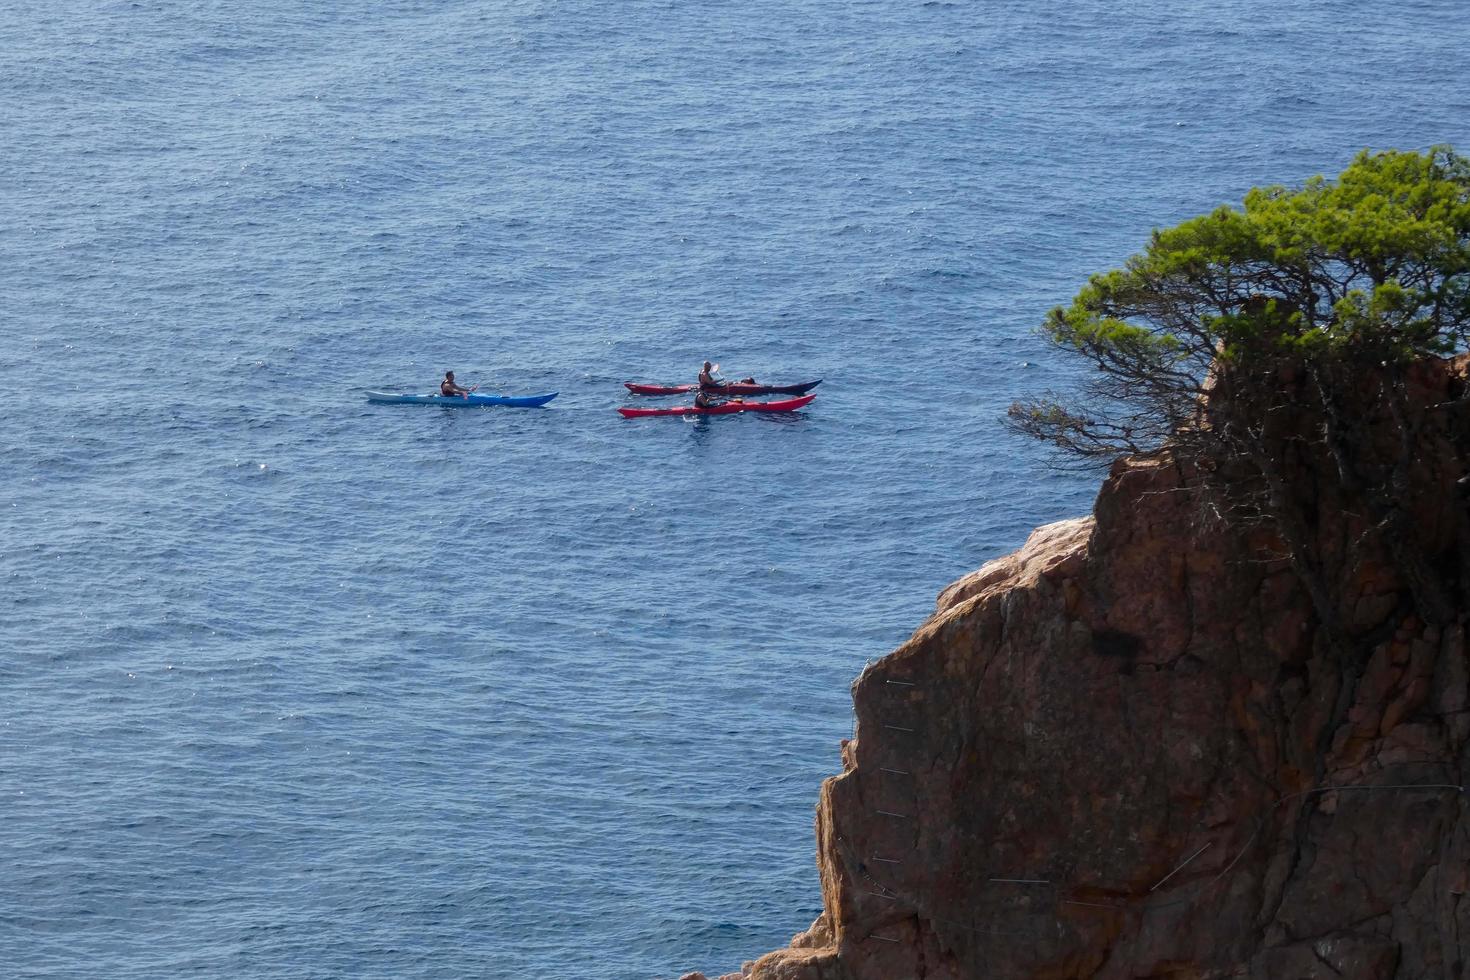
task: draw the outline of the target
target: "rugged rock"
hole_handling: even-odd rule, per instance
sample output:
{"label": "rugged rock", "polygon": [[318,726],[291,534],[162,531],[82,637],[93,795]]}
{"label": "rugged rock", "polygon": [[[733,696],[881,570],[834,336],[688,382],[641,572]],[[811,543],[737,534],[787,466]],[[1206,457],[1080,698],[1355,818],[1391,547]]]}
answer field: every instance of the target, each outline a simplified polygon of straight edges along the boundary
{"label": "rugged rock", "polygon": [[1413,406],[1424,427],[1407,496],[1416,552],[1454,588],[1459,611],[1451,621],[1425,622],[1399,569],[1382,548],[1360,547],[1368,520],[1320,460],[1305,459],[1295,485],[1311,488],[1311,531],[1339,622],[1327,627],[1268,524],[1228,520],[1198,476],[1167,458],[1122,461],[1112,469],[1090,517],[1042,527],[1019,552],[988,564],[942,592],[934,618],[854,682],[857,736],[842,746],[844,772],[823,784],[817,811],[818,860],[825,910],[810,930],[742,972],[755,980],[1006,980],[1025,978],[1388,978],[1445,980],[1470,976],[1470,688],[1467,640],[1470,528],[1463,482],[1470,446],[1463,361],[1425,369],[1416,380]]}

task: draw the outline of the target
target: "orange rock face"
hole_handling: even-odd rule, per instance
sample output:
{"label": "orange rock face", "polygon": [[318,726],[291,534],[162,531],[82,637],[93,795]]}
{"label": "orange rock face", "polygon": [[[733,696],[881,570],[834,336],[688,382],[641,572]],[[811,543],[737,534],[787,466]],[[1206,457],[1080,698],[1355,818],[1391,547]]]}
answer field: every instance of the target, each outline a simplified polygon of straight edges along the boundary
{"label": "orange rock face", "polygon": [[863,672],[853,686],[858,735],[843,748],[844,772],[823,784],[816,820],[824,912],[808,932],[742,971],[755,980],[1017,980],[1024,978],[1384,978],[1470,978],[1470,671],[1465,640],[1470,613],[1470,502],[1458,487],[1470,458],[1470,419],[1459,365],[1418,378],[1416,409],[1429,421],[1416,452],[1438,464],[1417,468],[1410,507],[1421,552],[1457,591],[1458,619],[1424,624],[1390,561],[1350,546],[1365,520],[1324,481],[1313,527],[1349,642],[1333,642],[1271,533],[1213,518],[1199,483],[1168,460],[1119,462],[1102,488],[1093,516],[1039,528],[1019,552],[992,562],[943,591],[935,614],[907,643]]}

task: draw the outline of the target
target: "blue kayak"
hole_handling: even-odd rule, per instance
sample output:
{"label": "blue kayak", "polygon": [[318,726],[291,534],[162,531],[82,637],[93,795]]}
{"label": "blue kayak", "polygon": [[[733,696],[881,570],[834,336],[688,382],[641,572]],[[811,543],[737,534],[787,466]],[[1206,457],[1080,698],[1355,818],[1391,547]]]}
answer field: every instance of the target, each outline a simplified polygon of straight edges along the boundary
{"label": "blue kayak", "polygon": [[398,394],[369,391],[367,397],[369,402],[384,404],[416,404],[439,405],[450,407],[479,407],[486,406],[537,407],[545,405],[557,396],[558,392],[526,396],[507,396],[473,393],[461,396]]}

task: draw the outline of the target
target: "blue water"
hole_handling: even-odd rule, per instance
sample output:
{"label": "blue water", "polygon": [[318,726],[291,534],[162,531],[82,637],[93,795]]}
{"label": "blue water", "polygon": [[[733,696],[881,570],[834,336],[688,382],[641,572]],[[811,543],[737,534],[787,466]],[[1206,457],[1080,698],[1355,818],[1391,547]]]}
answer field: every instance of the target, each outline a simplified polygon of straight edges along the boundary
{"label": "blue water", "polygon": [[[820,908],[810,823],[819,779],[839,769],[838,740],[851,731],[847,683],[918,624],[944,583],[1021,543],[1031,526],[1086,510],[1096,477],[1058,474],[996,423],[1010,399],[1074,377],[1032,334],[1044,311],[1167,225],[1265,183],[1339,171],[1360,147],[1470,146],[1464,3],[786,0],[217,3],[11,0],[0,33],[0,453],[0,974],[9,977],[649,978],[733,968],[805,927]],[[709,355],[732,376],[827,380],[799,417],[621,421],[622,380],[687,381]],[[563,393],[545,411],[368,406],[363,389],[427,390],[446,368],[493,391]]]}

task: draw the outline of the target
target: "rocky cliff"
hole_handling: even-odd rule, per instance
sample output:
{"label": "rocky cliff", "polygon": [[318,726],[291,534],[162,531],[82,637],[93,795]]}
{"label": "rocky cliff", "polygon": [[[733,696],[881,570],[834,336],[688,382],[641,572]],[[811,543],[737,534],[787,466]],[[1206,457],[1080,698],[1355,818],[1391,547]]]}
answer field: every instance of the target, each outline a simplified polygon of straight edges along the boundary
{"label": "rocky cliff", "polygon": [[1233,521],[1189,469],[1166,457],[1118,462],[1102,487],[1093,516],[1043,527],[1016,553],[990,563],[942,592],[936,614],[897,650],[866,669],[853,686],[858,729],[842,749],[843,772],[823,784],[817,811],[818,858],[825,911],[808,931],[743,970],[753,980],[1005,980],[1013,978],[1470,978],[1470,663],[1467,652],[1470,527],[1465,486],[1470,444],[1464,361],[1428,366],[1414,378],[1412,405],[1420,431],[1401,505],[1412,517],[1412,547],[1452,590],[1459,612],[1449,621],[1427,622],[1386,548],[1363,545],[1370,517],[1332,481],[1328,463],[1304,456],[1293,482],[1309,505],[1310,531],[1339,620],[1326,626],[1268,523]]}

